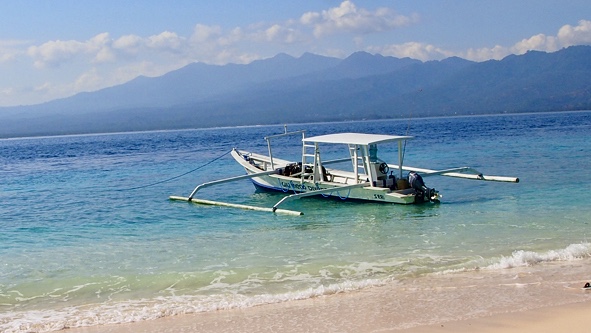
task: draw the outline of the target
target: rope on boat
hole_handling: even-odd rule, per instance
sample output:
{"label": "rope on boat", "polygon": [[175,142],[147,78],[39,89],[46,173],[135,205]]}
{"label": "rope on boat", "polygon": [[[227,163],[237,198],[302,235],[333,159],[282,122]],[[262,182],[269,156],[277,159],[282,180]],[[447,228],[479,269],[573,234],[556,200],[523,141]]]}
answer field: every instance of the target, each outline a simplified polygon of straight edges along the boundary
{"label": "rope on boat", "polygon": [[135,190],[144,188],[156,185],[170,181],[184,176],[194,172],[218,160],[222,158],[231,152],[231,150],[230,150],[208,162],[196,168],[182,174],[166,179],[145,185],[136,187],[122,189],[118,189],[118,191],[122,191]]}
{"label": "rope on boat", "polygon": [[[406,135],[407,137],[409,135],[410,127],[412,119],[412,111],[411,109],[409,116],[408,123],[405,136]],[[402,153],[402,158],[400,162],[400,165],[403,165],[403,163],[405,156],[406,145],[408,140],[404,140],[404,145]],[[423,91],[422,87],[418,92],[420,93]]]}

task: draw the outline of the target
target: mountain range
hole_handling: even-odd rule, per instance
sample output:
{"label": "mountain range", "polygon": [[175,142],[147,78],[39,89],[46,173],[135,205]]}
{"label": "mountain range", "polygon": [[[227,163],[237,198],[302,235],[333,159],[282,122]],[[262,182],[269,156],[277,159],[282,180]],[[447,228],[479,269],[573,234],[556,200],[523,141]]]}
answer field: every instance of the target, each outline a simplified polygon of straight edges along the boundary
{"label": "mountain range", "polygon": [[512,55],[500,60],[474,62],[455,57],[437,61],[423,62],[415,59],[388,57],[358,51],[345,59],[331,58],[307,53],[298,58],[284,54],[243,65],[231,64],[222,66],[194,63],[159,77],[140,77],[121,85],[36,105],[0,108],[0,137],[6,137],[173,129],[225,126],[333,121],[482,114],[579,110],[591,110],[591,46],[573,46],[553,53],[531,51],[521,55]]}

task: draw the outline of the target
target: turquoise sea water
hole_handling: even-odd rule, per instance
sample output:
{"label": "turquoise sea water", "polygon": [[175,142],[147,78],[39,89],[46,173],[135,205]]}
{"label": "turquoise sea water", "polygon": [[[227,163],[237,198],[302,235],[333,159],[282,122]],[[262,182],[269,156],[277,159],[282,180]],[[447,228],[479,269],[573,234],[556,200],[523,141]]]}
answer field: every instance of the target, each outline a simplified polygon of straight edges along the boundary
{"label": "turquoise sea water", "polygon": [[[0,140],[0,332],[42,332],[74,327],[145,320],[174,315],[288,301],[353,290],[397,280],[422,277],[435,271],[444,273],[481,267],[493,270],[588,257],[591,252],[589,225],[591,216],[588,194],[591,183],[591,112],[557,113],[290,125],[289,130],[306,129],[309,136],[344,131],[415,135],[406,148],[405,165],[442,169],[463,166],[475,167],[485,174],[520,177],[519,184],[483,182],[442,177],[425,177],[425,182],[442,193],[442,203],[408,206],[375,204],[308,198],[290,203],[284,207],[305,212],[304,216],[289,216],[169,201],[169,195],[187,195],[202,182],[244,173],[227,153],[233,147],[266,153],[264,136],[283,132],[283,126],[272,126]],[[270,207],[282,196],[256,192],[251,182],[244,180],[201,190],[198,197]],[[276,140],[273,153],[296,160],[301,148],[297,139]],[[193,173],[161,183],[159,182],[201,167]],[[343,157],[330,149],[326,156]]]}

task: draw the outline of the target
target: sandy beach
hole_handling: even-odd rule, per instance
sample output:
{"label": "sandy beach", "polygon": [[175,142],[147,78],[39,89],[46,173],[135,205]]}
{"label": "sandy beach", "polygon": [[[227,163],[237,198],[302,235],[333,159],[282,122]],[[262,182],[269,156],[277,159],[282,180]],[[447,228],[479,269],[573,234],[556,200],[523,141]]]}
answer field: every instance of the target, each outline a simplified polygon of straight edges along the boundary
{"label": "sandy beach", "polygon": [[591,325],[591,317],[588,312],[591,308],[591,290],[581,289],[586,280],[581,277],[589,276],[590,260],[549,264],[542,267],[515,268],[498,271],[477,271],[428,276],[388,284],[355,292],[256,307],[170,317],[145,322],[72,329],[67,333],[93,333],[97,332],[120,333],[143,332],[405,332],[412,333],[429,332],[588,332]]}
{"label": "sandy beach", "polygon": [[577,303],[560,306],[546,307],[527,311],[496,315],[468,320],[449,322],[442,324],[423,326],[398,331],[407,333],[464,332],[493,332],[514,333],[521,332],[525,333],[564,332],[579,333],[588,332],[591,325],[591,316],[588,315],[591,308],[591,303],[588,301],[581,303]]}

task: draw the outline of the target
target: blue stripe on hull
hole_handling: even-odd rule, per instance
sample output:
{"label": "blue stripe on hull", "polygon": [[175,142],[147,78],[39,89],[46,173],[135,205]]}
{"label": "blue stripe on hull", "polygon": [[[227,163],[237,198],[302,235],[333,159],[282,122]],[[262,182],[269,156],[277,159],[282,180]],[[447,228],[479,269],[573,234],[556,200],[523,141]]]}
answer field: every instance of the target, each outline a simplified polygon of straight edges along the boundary
{"label": "blue stripe on hull", "polygon": [[[252,182],[258,190],[261,190],[267,192],[277,192],[282,193],[288,195],[301,193],[303,192],[298,191],[294,191],[294,189],[290,188],[283,188],[279,187],[271,186],[257,182],[255,179],[251,179]],[[321,194],[317,195],[321,197]]]}
{"label": "blue stripe on hull", "polygon": [[270,191],[281,192],[285,193],[286,191],[278,187],[270,186],[259,183],[253,179],[251,179],[252,183],[254,184],[257,189],[266,191]]}
{"label": "blue stripe on hull", "polygon": [[[295,191],[291,189],[288,190],[284,188],[277,187],[265,185],[258,182],[251,178],[252,183],[255,185],[256,189],[266,192],[278,192],[287,195],[302,193],[302,192]],[[329,195],[318,194],[311,197],[320,198],[333,199],[343,200],[341,201],[348,200],[363,202],[367,202],[367,200],[356,199],[352,198]]]}

